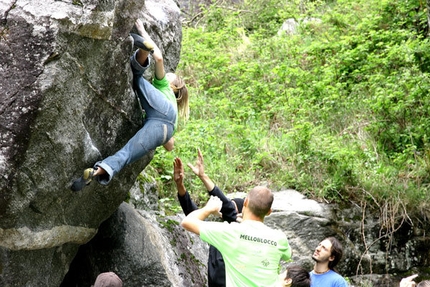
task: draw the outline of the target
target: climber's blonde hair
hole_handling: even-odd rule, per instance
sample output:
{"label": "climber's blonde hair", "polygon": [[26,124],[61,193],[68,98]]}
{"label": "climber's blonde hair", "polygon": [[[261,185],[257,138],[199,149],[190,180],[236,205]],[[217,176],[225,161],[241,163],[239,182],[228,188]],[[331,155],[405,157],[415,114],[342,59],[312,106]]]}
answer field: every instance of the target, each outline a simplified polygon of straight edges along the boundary
{"label": "climber's blonde hair", "polygon": [[174,93],[177,101],[178,109],[180,114],[184,119],[188,119],[189,117],[189,100],[188,89],[186,85],[184,80],[182,78],[175,74],[176,78],[172,81],[170,82],[170,86]]}

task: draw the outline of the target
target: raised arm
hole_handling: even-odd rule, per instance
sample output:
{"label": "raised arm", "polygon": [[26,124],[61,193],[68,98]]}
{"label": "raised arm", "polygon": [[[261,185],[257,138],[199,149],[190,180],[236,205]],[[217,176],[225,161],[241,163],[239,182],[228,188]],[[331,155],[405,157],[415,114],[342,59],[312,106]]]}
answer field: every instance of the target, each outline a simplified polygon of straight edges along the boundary
{"label": "raised arm", "polygon": [[198,235],[200,235],[200,230],[202,226],[207,222],[203,221],[211,214],[219,215],[222,204],[221,200],[219,198],[211,196],[205,207],[196,210],[192,212],[183,219],[180,225],[185,228],[185,229]]}
{"label": "raised arm", "polygon": [[198,150],[198,154],[196,162],[197,163],[193,166],[192,164],[188,163],[188,167],[190,167],[193,172],[198,176],[205,186],[208,192],[212,191],[214,189],[215,185],[213,181],[205,174],[204,167],[203,157],[201,152],[199,148]]}
{"label": "raised arm", "polygon": [[178,192],[178,198],[183,211],[185,215],[187,215],[193,211],[197,209],[197,208],[196,204],[192,201],[190,196],[188,192],[187,192],[183,182],[184,178],[184,170],[182,162],[180,158],[176,157],[173,163],[174,167],[174,179]]}
{"label": "raised arm", "polygon": [[417,276],[418,278],[418,274],[415,274],[408,277],[404,278],[400,281],[400,287],[414,287],[416,286],[416,282],[412,280],[414,280]]}
{"label": "raised arm", "polygon": [[200,179],[203,183],[211,196],[217,196],[223,203],[221,211],[223,219],[224,220],[230,223],[231,222],[236,221],[237,215],[236,207],[232,201],[228,198],[225,195],[214,183],[205,172],[204,167],[204,161],[203,156],[199,148],[196,163],[194,166],[188,162],[188,165],[192,170]]}
{"label": "raised arm", "polygon": [[210,195],[219,197],[223,204],[221,210],[223,220],[229,222],[229,223],[234,222],[236,221],[237,217],[237,212],[236,207],[232,200],[226,197],[224,193],[216,186],[214,186],[213,190],[209,192]]}
{"label": "raised arm", "polygon": [[[155,77],[160,80],[164,78],[165,74],[164,63],[162,52],[152,39],[145,29],[141,20],[137,19],[135,22],[135,26],[138,32],[147,42],[151,43],[154,48],[153,47],[153,52],[152,54],[155,61],[155,65],[154,67],[155,73]],[[146,62],[145,61],[148,56],[149,52],[139,49],[139,51],[137,55],[137,60],[142,63]]]}

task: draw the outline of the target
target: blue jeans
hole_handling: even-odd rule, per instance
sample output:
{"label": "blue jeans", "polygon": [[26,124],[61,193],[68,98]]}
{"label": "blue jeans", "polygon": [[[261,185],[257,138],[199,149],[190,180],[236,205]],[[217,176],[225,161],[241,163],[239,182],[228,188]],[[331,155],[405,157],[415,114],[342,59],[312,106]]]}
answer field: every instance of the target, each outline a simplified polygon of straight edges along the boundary
{"label": "blue jeans", "polygon": [[142,76],[144,72],[149,66],[149,58],[146,66],[142,66],[136,61],[136,52],[130,59],[131,68],[133,73],[133,89],[139,98],[141,106],[145,110],[146,116],[143,127],[128,141],[126,145],[113,155],[106,158],[102,161],[97,162],[94,166],[103,168],[107,173],[97,177],[98,182],[105,185],[109,183],[113,177],[127,165],[143,157],[151,151],[164,144],[172,137],[174,130],[174,125],[177,115],[176,110],[166,96],[157,89]]}

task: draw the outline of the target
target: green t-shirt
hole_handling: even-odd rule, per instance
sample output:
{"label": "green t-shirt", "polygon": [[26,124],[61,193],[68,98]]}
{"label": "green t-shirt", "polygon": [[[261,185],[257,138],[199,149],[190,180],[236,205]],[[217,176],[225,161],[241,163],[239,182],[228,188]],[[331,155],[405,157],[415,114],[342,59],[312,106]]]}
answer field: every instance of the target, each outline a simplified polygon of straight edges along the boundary
{"label": "green t-shirt", "polygon": [[176,98],[171,88],[170,89],[170,84],[168,80],[167,80],[165,76],[163,79],[159,80],[154,77],[152,83],[154,87],[162,92],[165,96],[172,104],[176,112],[176,118],[174,127],[174,131],[176,131],[178,122],[178,114],[177,103]]}
{"label": "green t-shirt", "polygon": [[226,267],[226,287],[279,287],[278,274],[278,269],[280,260],[290,261],[291,255],[291,250],[286,236],[282,231],[269,228],[261,222],[250,220],[246,220],[241,223],[213,222],[206,222],[200,229],[200,236],[202,240],[217,248],[222,254]]}

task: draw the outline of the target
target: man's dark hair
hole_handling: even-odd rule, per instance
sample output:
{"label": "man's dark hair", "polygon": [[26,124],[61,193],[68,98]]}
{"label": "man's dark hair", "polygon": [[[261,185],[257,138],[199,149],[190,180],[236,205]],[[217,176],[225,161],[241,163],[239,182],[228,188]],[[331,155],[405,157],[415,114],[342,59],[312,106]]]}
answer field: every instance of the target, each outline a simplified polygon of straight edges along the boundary
{"label": "man's dark hair", "polygon": [[330,261],[328,265],[328,266],[330,269],[335,271],[335,267],[341,259],[343,255],[343,248],[341,243],[334,237],[329,237],[325,240],[329,240],[330,241],[332,245],[331,250],[331,256],[334,256],[334,260]]}
{"label": "man's dark hair", "polygon": [[233,198],[232,201],[234,201],[235,205],[236,203],[237,211],[238,213],[242,213],[244,201],[244,198]]}
{"label": "man's dark hair", "polygon": [[262,186],[256,186],[249,192],[247,196],[248,202],[248,207],[252,213],[262,219],[268,214],[271,208],[274,198],[273,194],[269,188]]}
{"label": "man's dark hair", "polygon": [[309,272],[300,266],[298,265],[291,265],[287,267],[287,278],[289,278],[293,281],[291,287],[310,287],[311,281]]}

